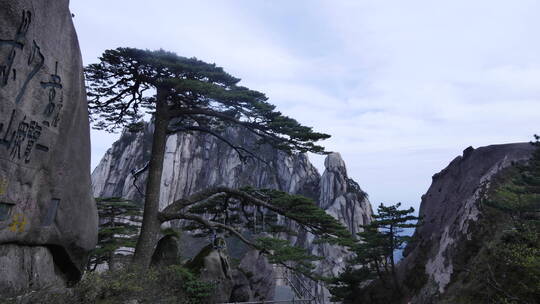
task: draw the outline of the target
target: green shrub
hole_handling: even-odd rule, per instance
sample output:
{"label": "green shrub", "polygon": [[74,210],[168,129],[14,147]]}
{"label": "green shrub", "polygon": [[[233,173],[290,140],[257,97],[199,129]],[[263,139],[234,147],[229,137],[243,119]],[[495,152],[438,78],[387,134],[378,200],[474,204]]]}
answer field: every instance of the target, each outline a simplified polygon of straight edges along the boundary
{"label": "green shrub", "polygon": [[206,303],[214,288],[212,284],[201,281],[191,272],[179,265],[173,265],[168,267],[158,268],[153,268],[143,271],[133,268],[129,268],[113,271],[108,271],[100,274],[96,273],[88,273],[84,277],[74,288],[69,300],[74,303],[96,303],[101,304],[116,303],[120,303],[131,300],[137,300],[141,303],[168,303],[201,304]]}

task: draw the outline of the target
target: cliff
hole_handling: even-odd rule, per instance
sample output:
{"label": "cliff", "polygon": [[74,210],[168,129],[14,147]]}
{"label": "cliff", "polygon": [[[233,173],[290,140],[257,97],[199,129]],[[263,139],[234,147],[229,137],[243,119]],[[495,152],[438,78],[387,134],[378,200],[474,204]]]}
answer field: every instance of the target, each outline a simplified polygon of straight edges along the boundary
{"label": "cliff", "polygon": [[97,210],[90,192],[90,140],[87,104],[81,55],[68,0],[0,0],[0,218],[0,295],[7,296],[45,287],[61,287],[67,283],[79,280],[89,252],[94,248],[97,240]]}
{"label": "cliff", "polygon": [[[173,135],[168,138],[162,178],[162,187],[160,199],[160,208],[164,208],[170,202],[209,187],[221,185],[232,187],[248,186],[277,189],[291,193],[304,195],[315,200],[319,206],[338,219],[355,234],[359,225],[370,221],[372,212],[367,196],[355,182],[347,176],[345,164],[338,152],[330,154],[325,161],[325,170],[322,177],[304,154],[289,155],[266,145],[258,146],[257,156],[263,160],[249,159],[243,163],[234,150],[224,143],[209,135],[181,133]],[[135,181],[132,173],[143,167],[148,159],[152,128],[150,124],[146,124],[143,131],[135,134],[127,132],[110,148],[92,174],[94,197],[123,197],[139,201],[144,190],[145,174],[140,174]],[[300,232],[298,237],[290,238],[293,242],[327,258],[318,264],[319,273],[336,274],[341,267],[341,261],[349,254],[342,249],[326,245],[312,245],[313,237],[304,232]],[[256,146],[256,138],[250,134],[240,134],[237,129],[229,128],[224,130],[223,136],[236,145],[248,147]],[[189,243],[184,242],[183,254],[194,255],[203,245],[189,239]],[[327,295],[327,290],[317,292]]]}
{"label": "cliff", "polygon": [[[252,159],[242,162],[234,150],[226,144],[207,134],[190,134],[185,133],[168,136],[160,200],[160,207],[164,208],[169,202],[212,186],[224,185],[230,187],[239,187],[249,185],[256,187],[278,189],[292,193],[303,194],[313,198],[318,198],[318,186],[320,175],[305,155],[289,155],[268,146],[260,146],[257,155],[267,163]],[[133,133],[125,132],[117,142],[107,152],[92,174],[94,197],[120,197],[140,201],[142,197],[134,185],[132,171],[143,167],[149,158],[152,126],[146,124],[143,132]],[[223,136],[235,144],[242,146],[256,146],[254,137],[246,134],[239,134],[237,129],[225,129]],[[137,179],[136,184],[142,193],[144,191],[146,175],[142,173]]]}
{"label": "cliff", "polygon": [[456,286],[461,286],[453,291],[464,294],[465,290],[461,276],[469,270],[472,262],[485,244],[497,234],[497,224],[490,222],[490,216],[483,205],[494,179],[506,168],[518,162],[522,162],[530,158],[534,147],[528,143],[494,145],[474,149],[470,147],[463,151],[463,155],[455,158],[445,169],[434,175],[432,184],[425,195],[423,195],[419,213],[423,224],[415,231],[413,240],[404,251],[405,259],[399,264],[404,285],[409,289],[409,303],[440,303],[449,297],[449,290]]}

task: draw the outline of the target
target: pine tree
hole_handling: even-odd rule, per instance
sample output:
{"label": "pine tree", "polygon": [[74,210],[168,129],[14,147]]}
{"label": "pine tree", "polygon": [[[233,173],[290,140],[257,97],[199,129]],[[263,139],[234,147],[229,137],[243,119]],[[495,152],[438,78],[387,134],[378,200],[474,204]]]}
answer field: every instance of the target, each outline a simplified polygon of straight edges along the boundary
{"label": "pine tree", "polygon": [[[413,228],[418,226],[418,217],[411,215],[415,209],[411,207],[405,210],[400,210],[401,203],[397,203],[396,205],[386,206],[382,204],[378,207],[378,211],[373,220],[366,228],[366,233],[380,233],[380,236],[375,236],[373,242],[379,247],[385,258],[384,268],[380,269],[382,273],[390,274],[395,290],[399,293],[401,293],[395,267],[394,251],[403,249],[406,242],[410,241],[411,237],[403,234],[405,228]],[[370,240],[364,237],[363,239]],[[381,282],[383,279],[381,275]]]}
{"label": "pine tree", "polygon": [[109,198],[105,199],[97,198],[96,201],[98,209],[99,220],[98,243],[96,247],[90,255],[86,270],[93,271],[101,264],[108,263],[109,269],[114,262],[115,255],[119,254],[124,255],[132,255],[140,229],[142,217],[142,208],[133,202],[119,198]]}
{"label": "pine tree", "polygon": [[310,279],[318,281],[325,279],[313,273],[314,267],[311,263],[322,258],[310,254],[303,248],[291,245],[287,240],[279,239],[278,235],[282,232],[294,234],[279,223],[278,217],[286,218],[297,224],[306,231],[318,237],[319,241],[346,247],[351,247],[354,243],[351,233],[340,222],[320,208],[310,199],[300,195],[294,195],[271,189],[256,189],[248,187],[240,189],[232,189],[224,187],[218,187],[208,189],[185,198],[175,201],[158,214],[160,222],[177,219],[181,219],[189,222],[183,229],[195,232],[200,236],[206,236],[235,237],[250,247],[259,250],[267,255],[270,263],[277,264],[302,274]]}
{"label": "pine tree", "polygon": [[484,297],[489,298],[498,303],[536,303],[540,297],[540,160],[540,137],[535,134],[535,141],[531,143],[536,147],[530,159],[526,162],[507,168],[495,182],[493,188],[484,202],[487,208],[494,208],[497,212],[492,213],[499,218],[498,225],[502,226],[501,232],[485,245],[485,260],[474,266],[478,276]]}
{"label": "pine tree", "polygon": [[535,141],[530,143],[536,147],[530,160],[524,164],[518,164],[513,167],[512,177],[508,182],[501,185],[494,192],[488,204],[512,215],[518,221],[525,214],[538,212],[540,208],[540,137],[535,135]]}
{"label": "pine tree", "polygon": [[345,271],[332,280],[331,292],[336,300],[351,301],[370,291],[370,287],[374,283],[379,283],[388,290],[387,294],[391,296],[393,292],[399,296],[401,290],[396,273],[394,253],[404,247],[405,243],[409,241],[410,237],[403,234],[405,228],[411,228],[419,226],[418,217],[412,215],[414,208],[400,210],[401,202],[387,207],[382,204],[377,208],[377,214],[373,215],[373,221],[368,224],[362,226],[363,231],[358,234],[359,238],[353,248],[354,256],[347,263]]}
{"label": "pine tree", "polygon": [[[133,262],[143,267],[148,267],[159,236],[161,223],[175,219],[180,219],[210,228],[226,230],[253,247],[272,252],[259,243],[247,239],[233,226],[209,219],[188,210],[211,200],[216,205],[219,198],[223,201],[237,201],[270,211],[277,214],[291,218],[307,229],[325,236],[327,240],[335,241],[344,235],[342,227],[332,218],[322,213],[312,202],[308,204],[299,198],[276,192],[266,191],[244,191],[222,187],[209,189],[172,203],[163,211],[159,213],[159,197],[166,140],[167,136],[179,132],[199,132],[209,134],[224,142],[236,151],[241,160],[253,159],[261,160],[253,147],[238,146],[220,135],[224,128],[234,126],[242,131],[255,134],[258,139],[257,145],[267,144],[289,153],[305,152],[326,153],[316,142],[330,136],[318,133],[275,110],[264,94],[238,85],[239,79],[228,74],[214,64],[209,64],[194,58],[186,58],[163,50],[153,51],[130,48],[119,48],[104,52],[99,63],[89,65],[85,70],[89,100],[89,110],[96,128],[111,131],[124,127],[136,132],[140,126],[140,120],[145,113],[151,113],[154,127],[151,158],[149,162],[144,207],[144,214],[140,238],[137,243]],[[297,208],[291,205],[302,201],[300,209],[305,213],[291,213]]]}

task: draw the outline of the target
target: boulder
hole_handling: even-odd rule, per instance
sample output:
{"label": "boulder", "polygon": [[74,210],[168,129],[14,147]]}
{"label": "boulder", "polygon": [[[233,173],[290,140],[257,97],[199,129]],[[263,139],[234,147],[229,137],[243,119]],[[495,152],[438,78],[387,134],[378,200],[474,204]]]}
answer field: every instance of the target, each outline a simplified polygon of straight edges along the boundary
{"label": "boulder", "polygon": [[[273,265],[269,263],[267,258],[259,251],[255,250],[250,250],[245,254],[237,268],[237,271],[241,273],[245,278],[238,281],[235,280],[235,290],[238,294],[242,290],[246,290],[243,286],[247,281],[251,298],[250,296],[249,301],[266,301],[273,300],[274,298],[276,286],[276,276],[274,270]],[[240,301],[235,299],[234,299],[234,301]]]}
{"label": "boulder", "polygon": [[248,302],[253,300],[253,291],[252,293],[250,282],[246,274],[236,268],[233,272],[233,279],[234,285],[231,294],[230,301],[234,303],[235,302]]}
{"label": "boulder", "polygon": [[199,274],[200,280],[214,284],[215,287],[209,303],[225,303],[229,301],[233,287],[233,275],[224,239],[218,239],[219,246],[215,246],[211,244],[202,249],[195,257],[186,264],[187,268],[194,272]]}
{"label": "boulder", "polygon": [[233,267],[230,262],[230,258],[228,252],[224,239],[217,238],[219,246],[208,245],[204,248],[191,260],[186,265],[187,268],[196,273],[200,274],[201,280],[215,284],[215,288],[212,297],[212,303],[240,302],[257,301],[268,301],[274,299],[276,284],[276,279],[273,266],[262,253],[254,249],[248,250],[241,260],[237,267]]}
{"label": "boulder", "polygon": [[178,264],[180,261],[180,255],[178,245],[179,240],[176,236],[172,235],[166,235],[160,239],[158,243],[155,251],[152,257],[152,261],[151,262],[152,266],[168,266]]}
{"label": "boulder", "polygon": [[[37,287],[61,278],[61,282],[70,282],[78,280],[88,252],[95,247],[97,239],[97,210],[91,194],[89,125],[81,55],[67,0],[0,0],[0,102],[0,258],[2,262],[0,270],[0,294],[15,293],[24,289]],[[29,276],[21,275],[29,270]]]}
{"label": "boulder", "polygon": [[[0,272],[3,275],[0,280],[0,290],[5,291],[14,291],[25,290],[30,287],[39,289],[60,286],[63,284],[63,278],[60,271],[55,265],[51,251],[47,247],[41,246],[28,246],[12,244],[0,245]],[[3,294],[10,294],[10,292],[3,292]]]}

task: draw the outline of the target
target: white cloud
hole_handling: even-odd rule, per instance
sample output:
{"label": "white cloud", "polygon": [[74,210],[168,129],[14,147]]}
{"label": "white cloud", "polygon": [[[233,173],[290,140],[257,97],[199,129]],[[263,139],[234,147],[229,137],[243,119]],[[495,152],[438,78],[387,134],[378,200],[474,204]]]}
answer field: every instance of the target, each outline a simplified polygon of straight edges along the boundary
{"label": "white cloud", "polygon": [[[341,152],[349,168],[349,172],[370,194],[375,204],[400,200],[415,205],[431,181],[431,175],[440,170],[466,147],[528,140],[538,129],[540,114],[540,42],[536,37],[540,22],[536,15],[540,8],[540,2],[532,0],[514,1],[397,1],[279,1],[254,3],[250,1],[160,1],[159,5],[145,1],[95,1],[71,0],[85,62],[92,62],[104,49],[125,46],[154,49],[162,48],[216,63],[232,74],[243,79],[242,84],[266,93],[282,112],[333,136],[325,143],[328,149]],[[113,138],[93,133],[93,162],[94,166]],[[322,158],[311,156],[320,167]]]}

